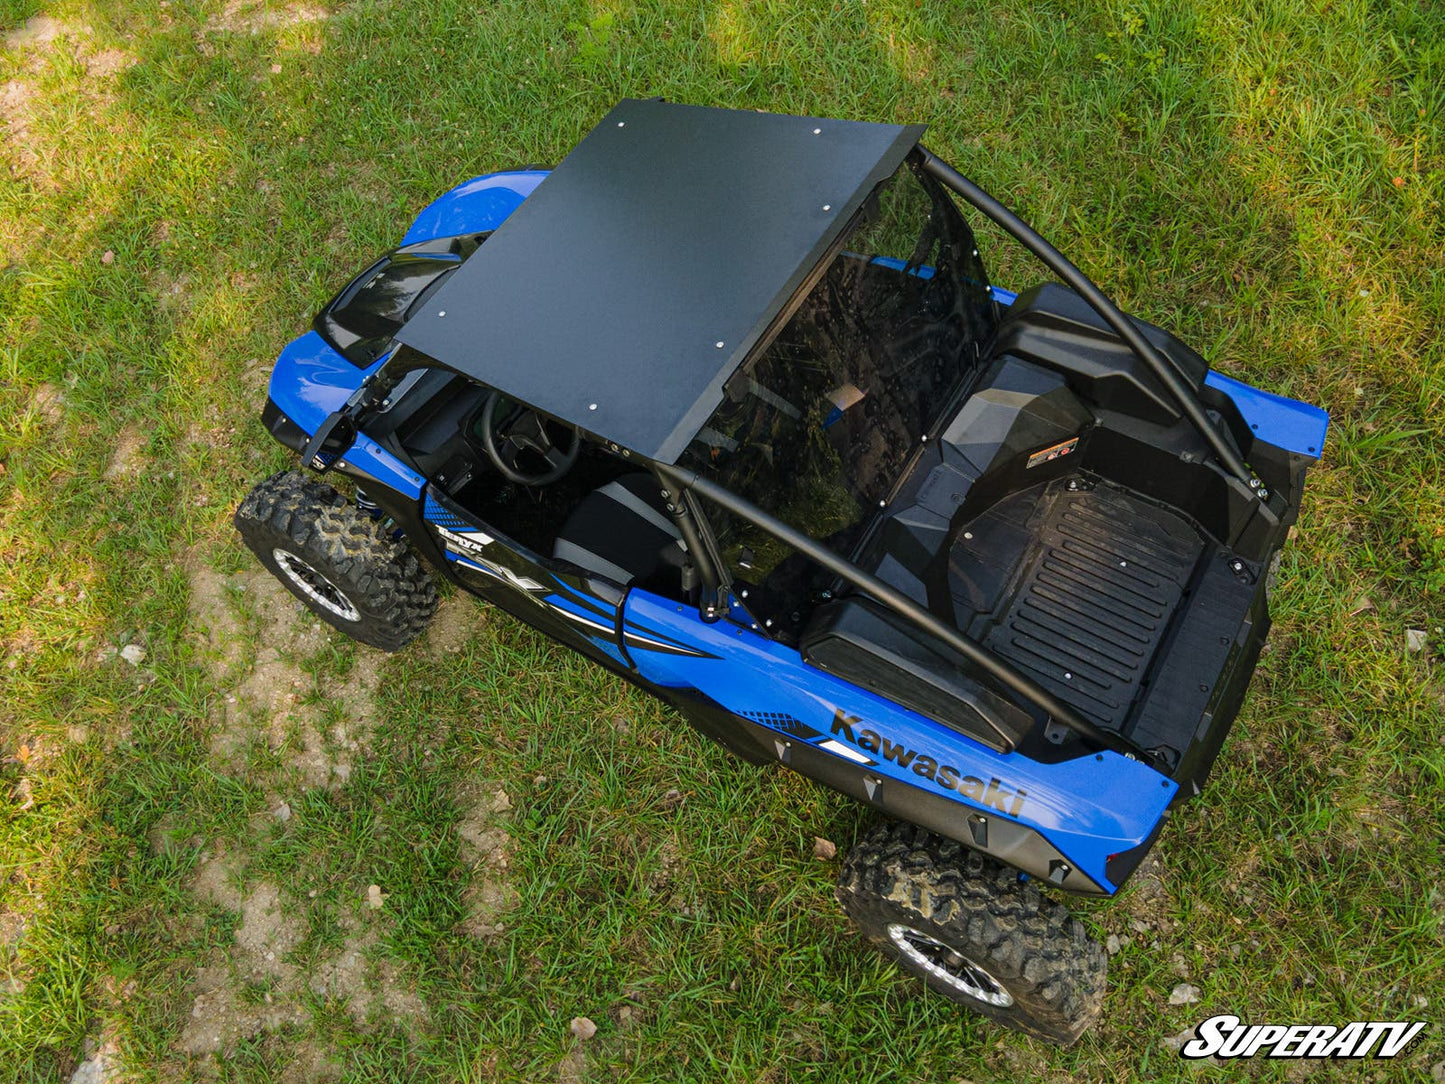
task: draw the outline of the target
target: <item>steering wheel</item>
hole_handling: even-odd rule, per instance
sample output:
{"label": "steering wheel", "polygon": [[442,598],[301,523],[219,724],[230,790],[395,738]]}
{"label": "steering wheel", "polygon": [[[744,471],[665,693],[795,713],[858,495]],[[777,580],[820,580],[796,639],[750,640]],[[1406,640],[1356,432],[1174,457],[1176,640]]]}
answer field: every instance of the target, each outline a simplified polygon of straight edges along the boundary
{"label": "steering wheel", "polygon": [[[504,478],[521,485],[540,486],[556,481],[566,474],[578,460],[582,447],[581,437],[577,430],[549,420],[537,411],[508,399],[498,391],[492,390],[482,405],[479,418],[479,435],[483,450],[493,465]],[[499,408],[505,403],[511,406],[498,421]],[[562,429],[567,434],[557,439],[553,434]]]}

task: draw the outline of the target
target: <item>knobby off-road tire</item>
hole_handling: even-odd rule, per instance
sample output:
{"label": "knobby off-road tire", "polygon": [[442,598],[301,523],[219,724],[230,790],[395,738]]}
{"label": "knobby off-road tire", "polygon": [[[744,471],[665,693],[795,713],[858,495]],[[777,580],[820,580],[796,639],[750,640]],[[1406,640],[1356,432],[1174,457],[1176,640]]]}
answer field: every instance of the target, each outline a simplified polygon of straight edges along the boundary
{"label": "knobby off-road tire", "polygon": [[234,523],[245,542],[265,567],[316,615],[355,640],[389,651],[396,651],[424,631],[437,605],[436,587],[426,568],[403,542],[391,538],[379,521],[355,507],[331,486],[293,470],[264,479],[248,495],[235,512]]}
{"label": "knobby off-road tire", "polygon": [[1102,1011],[1107,953],[1062,906],[1045,898],[1034,885],[1020,881],[1017,872],[913,825],[890,823],[875,826],[847,854],[839,878],[836,897],[872,944],[931,989],[1010,1028],[1065,1046],[1074,1042]]}

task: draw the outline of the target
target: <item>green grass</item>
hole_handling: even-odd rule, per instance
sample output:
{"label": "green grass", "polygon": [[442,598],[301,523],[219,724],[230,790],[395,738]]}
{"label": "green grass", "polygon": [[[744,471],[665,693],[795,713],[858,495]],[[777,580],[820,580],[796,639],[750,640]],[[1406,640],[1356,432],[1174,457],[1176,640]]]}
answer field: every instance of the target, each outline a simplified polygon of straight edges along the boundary
{"label": "green grass", "polygon": [[[326,8],[146,0],[0,0],[0,30],[42,13],[59,33],[0,52],[0,112],[7,128],[0,205],[0,1079],[65,1081],[91,1042],[112,1041],[140,1080],[304,1080],[295,1062],[333,1051],[335,1077],[353,1081],[539,1079],[1017,1081],[1196,1078],[1160,1041],[1217,1011],[1261,1021],[1438,1018],[1445,1003],[1445,692],[1440,677],[1445,625],[1445,272],[1445,11],[1430,3],[1199,0],[965,5],[937,0],[554,4],[360,0]],[[421,644],[387,660],[324,638],[280,660],[303,721],[268,744],[264,719],[238,754],[213,752],[231,697],[279,634],[240,591],[237,655],[227,671],[190,610],[198,569],[248,575],[228,515],[253,481],[288,461],[257,423],[269,360],[350,273],[397,240],[411,214],[460,179],[499,167],[558,160],[619,96],[656,94],[694,103],[930,123],[929,145],[1017,208],[1132,311],[1173,329],[1227,373],[1328,408],[1333,428],[1282,569],[1271,641],[1209,791],[1163,832],[1157,877],[1083,911],[1098,931],[1132,938],[1112,963],[1106,1020],[1066,1053],[990,1028],[897,978],[851,934],[829,892],[835,865],[811,858],[813,835],[850,842],[863,811],[796,778],[750,770],[696,739],[677,717],[498,613],[476,610],[473,638],[438,660]],[[225,853],[244,894],[269,881],[295,926],[298,1021],[239,1040],[219,1063],[181,1052],[199,968],[239,961],[239,916],[194,891],[195,871]],[[479,941],[460,930],[474,874],[462,845],[465,787],[481,779],[506,788],[510,908],[499,933]],[[374,932],[364,963],[376,988],[388,967],[426,1010],[355,1020],[337,999],[304,988],[360,928]],[[372,724],[325,748],[351,775],[332,789],[304,786],[294,765],[308,718],[347,724],[354,706],[333,692],[379,666]],[[1367,1066],[1377,1079],[1417,1078],[1445,1056],[1435,1023],[1399,1063]],[[1024,286],[1040,273],[984,230],[994,280]],[[568,1059],[574,1014],[599,1023],[583,1064]],[[288,979],[241,982],[238,1000],[254,1011]],[[1168,991],[1185,976],[1204,990],[1200,1005],[1168,1007]],[[1228,1072],[1299,1080],[1300,1068],[1260,1063]],[[131,642],[148,652],[138,670],[101,653]],[[1407,653],[1405,629],[1427,629],[1427,650]],[[379,914],[363,905],[370,883],[390,893]]]}

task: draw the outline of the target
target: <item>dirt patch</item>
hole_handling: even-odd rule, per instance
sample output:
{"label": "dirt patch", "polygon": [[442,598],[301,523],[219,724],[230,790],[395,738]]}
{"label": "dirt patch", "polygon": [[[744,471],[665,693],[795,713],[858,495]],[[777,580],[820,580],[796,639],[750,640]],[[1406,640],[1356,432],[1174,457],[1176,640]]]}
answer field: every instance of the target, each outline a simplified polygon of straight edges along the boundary
{"label": "dirt patch", "polygon": [[279,1084],[321,1084],[339,1079],[342,1074],[342,1066],[331,1047],[315,1042],[302,1042],[293,1046],[291,1059],[279,1077]]}
{"label": "dirt patch", "polygon": [[18,52],[37,46],[48,46],[57,38],[69,33],[69,28],[62,22],[50,16],[41,14],[33,16],[18,28],[7,35],[5,39],[5,48]]}
{"label": "dirt patch", "polygon": [[192,1011],[179,1039],[180,1048],[190,1054],[207,1054],[233,1050],[240,1041],[266,1031],[273,1031],[288,1025],[298,1025],[306,1019],[291,999],[279,1001],[271,991],[256,993],[234,983],[229,967],[223,964],[216,964],[198,969]]}
{"label": "dirt patch", "polygon": [[232,33],[257,35],[265,31],[283,29],[305,24],[324,21],[329,15],[325,10],[317,6],[297,4],[276,10],[268,10],[264,4],[253,0],[229,0],[222,12],[208,18],[203,34]]}
{"label": "dirt patch", "polygon": [[104,474],[105,480],[114,481],[134,477],[143,468],[145,461],[144,448],[146,440],[137,427],[127,426],[118,435],[115,441],[115,448]]}
{"label": "dirt patch", "polygon": [[32,405],[46,424],[52,427],[58,426],[63,419],[63,395],[53,384],[42,383],[35,390],[32,396]]}
{"label": "dirt patch", "polygon": [[508,878],[510,838],[506,828],[506,819],[513,806],[506,792],[498,783],[472,782],[460,787],[454,799],[461,816],[457,824],[459,858],[470,868],[470,879],[461,899],[467,913],[460,925],[461,930],[471,936],[484,939],[494,937],[504,930],[502,918],[518,901],[518,894]]}
{"label": "dirt patch", "polygon": [[302,787],[339,786],[349,779],[352,761],[362,750],[376,719],[374,696],[381,679],[381,652],[359,647],[350,673],[339,679],[314,676],[303,665],[329,646],[333,634],[260,566],[230,575],[219,574],[194,557],[189,562],[191,591],[190,610],[192,639],[218,683],[229,690],[218,710],[211,742],[213,754],[223,761],[234,761],[248,748],[261,741]]}
{"label": "dirt patch", "polygon": [[[385,916],[344,914],[340,922],[347,935],[342,947],[305,971],[290,956],[305,940],[305,924],[300,901],[288,901],[278,885],[262,880],[243,893],[239,888],[240,862],[228,855],[218,855],[201,862],[190,888],[199,897],[240,915],[228,961],[218,954],[196,972],[192,1009],[179,1041],[180,1048],[191,1055],[230,1052],[240,1040],[307,1022],[305,1003],[310,995],[344,1003],[348,1013],[360,1027],[376,1021],[424,1022],[428,1013],[424,1002],[412,991],[400,964],[386,957],[380,946]],[[322,1048],[300,1050],[293,1064],[299,1074],[316,1061]],[[315,1076],[293,1075],[290,1079],[313,1080]]]}
{"label": "dirt patch", "polygon": [[37,70],[47,56],[56,50],[61,42],[71,42],[73,56],[83,64],[88,78],[99,79],[113,76],[139,62],[138,58],[123,49],[115,48],[94,49],[92,39],[92,28],[84,24],[71,24],[47,15],[36,15],[6,37],[5,42],[7,48],[19,54],[30,54],[28,69]]}
{"label": "dirt patch", "polygon": [[4,124],[7,133],[6,150],[17,170],[23,173],[29,172],[38,162],[38,157],[31,144],[30,129],[32,114],[31,101],[34,93],[31,84],[22,80],[11,80],[0,87],[0,119]]}
{"label": "dirt patch", "polygon": [[122,49],[108,48],[86,55],[82,58],[88,75],[93,78],[104,78],[116,75],[138,63],[138,58]]}
{"label": "dirt patch", "polygon": [[481,625],[484,612],[477,606],[469,595],[458,593],[442,601],[428,628],[425,638],[426,649],[431,656],[439,658],[460,651]]}
{"label": "dirt patch", "polygon": [[391,1021],[420,1021],[427,1016],[425,1004],[406,984],[401,970],[394,961],[378,955],[380,931],[375,921],[364,922],[347,915],[341,923],[348,931],[348,936],[340,951],[313,972],[309,983],[311,991],[320,997],[344,1002],[348,1013],[357,1024],[366,1024],[376,1013]]}

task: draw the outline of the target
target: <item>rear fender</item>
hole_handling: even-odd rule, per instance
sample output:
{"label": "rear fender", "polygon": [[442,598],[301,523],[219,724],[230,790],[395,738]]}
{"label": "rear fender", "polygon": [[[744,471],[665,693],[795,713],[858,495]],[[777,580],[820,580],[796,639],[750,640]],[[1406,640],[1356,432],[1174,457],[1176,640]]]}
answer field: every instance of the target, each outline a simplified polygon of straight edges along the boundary
{"label": "rear fender", "polygon": [[627,649],[641,677],[661,687],[701,695],[737,717],[740,731],[761,726],[781,763],[834,788],[902,815],[912,808],[932,808],[928,826],[1070,892],[1110,895],[1120,886],[1109,878],[1110,858],[1148,847],[1177,789],[1176,783],[1138,761],[1107,751],[1048,765],[1017,753],[1001,754],[959,733],[802,661],[798,652],[728,620],[705,623],[694,608],[634,589],[623,604]]}

